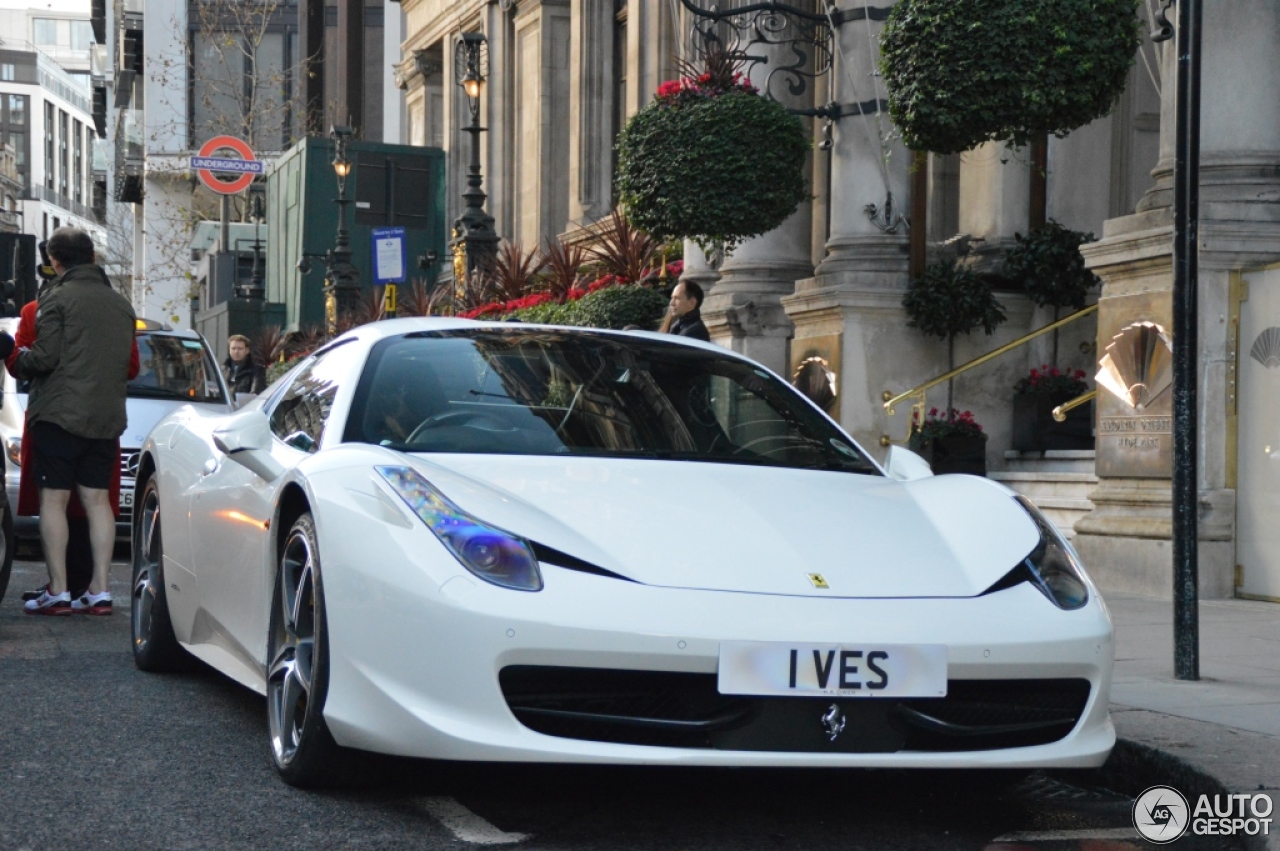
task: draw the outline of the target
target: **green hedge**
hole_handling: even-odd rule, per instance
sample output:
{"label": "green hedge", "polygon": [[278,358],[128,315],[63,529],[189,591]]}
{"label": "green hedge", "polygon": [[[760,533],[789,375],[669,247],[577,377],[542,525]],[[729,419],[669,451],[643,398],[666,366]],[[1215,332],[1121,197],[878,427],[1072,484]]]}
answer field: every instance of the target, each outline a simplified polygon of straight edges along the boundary
{"label": "green hedge", "polygon": [[620,330],[629,325],[638,325],[647,330],[655,330],[662,319],[669,300],[656,290],[642,285],[617,285],[598,290],[579,299],[561,304],[548,303],[515,311],[505,317],[529,323],[602,328]]}

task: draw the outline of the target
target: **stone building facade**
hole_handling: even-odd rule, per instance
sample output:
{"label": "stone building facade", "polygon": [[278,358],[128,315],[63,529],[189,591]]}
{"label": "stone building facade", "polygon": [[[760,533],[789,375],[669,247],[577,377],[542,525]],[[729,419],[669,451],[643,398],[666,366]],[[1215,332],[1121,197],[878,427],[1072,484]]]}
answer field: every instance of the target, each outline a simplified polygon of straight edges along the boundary
{"label": "stone building facade", "polygon": [[[778,229],[744,244],[721,263],[709,262],[693,245],[685,245],[686,277],[701,281],[708,294],[703,313],[716,342],[752,356],[788,378],[804,358],[821,357],[836,376],[834,415],[863,445],[879,451],[883,435],[900,442],[907,430],[905,406],[891,417],[880,406],[883,391],[902,391],[947,371],[947,345],[909,328],[901,301],[908,282],[909,227],[925,228],[932,258],[967,251],[968,261],[994,269],[1016,234],[1029,231],[1033,174],[1029,152],[988,144],[960,155],[927,157],[927,221],[909,223],[913,156],[899,143],[886,113],[805,119],[815,139],[809,169],[812,198]],[[490,74],[482,102],[485,186],[499,234],[526,247],[592,225],[612,208],[613,143],[618,130],[690,56],[692,16],[682,0],[403,0],[404,32],[397,78],[403,89],[404,141],[448,149],[450,219],[460,211],[467,146],[453,52],[458,32],[482,31],[488,39]],[[1265,0],[1207,0],[1205,140],[1206,244],[1202,330],[1205,396],[1225,393],[1228,360],[1228,277],[1235,271],[1278,259],[1280,243],[1273,226],[1279,139],[1274,104],[1257,102],[1273,69],[1277,14]],[[1083,251],[1103,281],[1102,302],[1125,293],[1169,289],[1173,44],[1144,40],[1125,91],[1111,114],[1048,144],[1046,216],[1100,239]],[[1168,594],[1168,478],[1101,477],[1095,501],[1100,507],[1079,527],[1081,547],[1128,577],[1111,585]],[[998,471],[1006,466],[1014,383],[1057,353],[1057,366],[1096,372],[1099,321],[1090,317],[1016,350],[954,381],[955,407],[972,410],[989,435],[988,467]],[[753,45],[752,81],[796,110],[880,100],[887,96],[876,70],[879,22],[861,15],[862,0],[837,0],[850,17],[836,31],[833,68],[798,87],[780,86],[768,76],[790,60],[785,46]],[[1210,594],[1230,594],[1234,528],[1233,452],[1219,406],[1203,401],[1202,427],[1207,437],[1202,466]],[[1008,319],[990,338],[980,332],[957,341],[955,363],[961,363],[1052,321],[1053,315],[1016,292],[1001,292]],[[945,389],[931,391],[928,404],[943,407]],[[1159,522],[1133,525],[1134,508]]]}

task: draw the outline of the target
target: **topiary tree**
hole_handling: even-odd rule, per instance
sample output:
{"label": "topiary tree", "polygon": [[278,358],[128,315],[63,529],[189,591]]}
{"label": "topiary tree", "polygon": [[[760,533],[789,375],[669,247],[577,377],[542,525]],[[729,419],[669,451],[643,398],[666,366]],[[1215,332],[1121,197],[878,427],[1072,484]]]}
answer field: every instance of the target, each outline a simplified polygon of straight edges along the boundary
{"label": "topiary tree", "polygon": [[714,49],[707,53],[705,71],[661,84],[655,100],[632,117],[619,137],[617,184],[620,199],[631,222],[660,241],[690,238],[707,252],[722,244],[727,252],[745,239],[779,227],[807,195],[803,164],[810,145],[801,122],[778,102],[762,97],[737,68],[737,59]]}
{"label": "topiary tree", "polygon": [[[1011,281],[1022,286],[1035,304],[1053,307],[1053,319],[1057,321],[1059,308],[1070,307],[1078,311],[1083,308],[1090,290],[1102,283],[1087,267],[1079,250],[1080,245],[1094,240],[1094,234],[1071,230],[1052,219],[1025,236],[1015,233],[1015,246],[1007,253],[1003,266],[1003,275]],[[1053,364],[1058,362],[1058,334],[1055,329],[1053,339]]]}
{"label": "topiary tree", "polygon": [[1138,0],[901,0],[893,8],[881,36],[881,68],[889,94],[889,111],[909,148],[946,154],[962,152],[990,140],[1021,147],[1050,133],[1061,136],[1108,113],[1123,90],[1140,42]]}
{"label": "topiary tree", "polygon": [[[923,274],[911,281],[902,302],[909,318],[908,324],[921,330],[923,334],[948,340],[948,369],[954,369],[954,340],[960,334],[968,334],[980,326],[988,336],[1007,318],[1004,310],[986,282],[974,272],[951,261],[930,264]],[[947,411],[952,409],[953,385],[948,381]]]}

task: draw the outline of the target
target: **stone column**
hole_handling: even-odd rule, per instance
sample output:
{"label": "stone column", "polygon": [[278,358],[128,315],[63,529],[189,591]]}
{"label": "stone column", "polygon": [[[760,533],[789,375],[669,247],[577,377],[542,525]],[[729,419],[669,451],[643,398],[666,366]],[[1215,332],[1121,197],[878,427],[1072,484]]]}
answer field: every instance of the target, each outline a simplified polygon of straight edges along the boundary
{"label": "stone column", "polygon": [[514,147],[515,227],[513,238],[528,250],[563,232],[569,219],[570,129],[568,110],[570,38],[570,0],[527,0],[519,5],[515,20],[514,61],[517,72],[514,103],[516,143]]}
{"label": "stone column", "polygon": [[[889,424],[880,410],[880,392],[888,386],[907,387],[945,363],[945,345],[940,357],[903,328],[907,321],[900,305],[908,277],[908,225],[899,218],[909,210],[909,154],[899,142],[888,140],[892,129],[887,113],[843,116],[836,124],[830,153],[817,152],[814,156],[830,156],[829,236],[825,255],[813,277],[797,281],[795,293],[780,300],[795,327],[790,360],[820,356],[837,375],[838,396],[831,413],[865,445],[871,448]],[[846,105],[882,100],[887,96],[874,73],[879,53],[874,48],[881,23],[847,22],[838,31],[838,54],[832,86],[835,102]],[[840,9],[862,9],[860,2],[841,0]],[[867,213],[874,206],[876,219]]]}
{"label": "stone column", "polygon": [[[774,230],[740,244],[724,261],[720,269],[720,279],[708,293],[701,312],[713,341],[757,360],[780,374],[789,375],[789,347],[793,326],[780,301],[795,291],[796,280],[812,276],[811,245],[812,210],[802,202],[789,218]],[[750,53],[766,57],[766,61],[752,64],[749,69],[751,80],[763,93],[770,86],[770,75],[781,63],[790,59],[790,48],[784,44],[774,46],[752,45]],[[801,108],[813,103],[812,89],[807,87],[800,95],[792,94],[787,79],[775,79],[768,93],[788,108]]]}
{"label": "stone column", "polygon": [[612,147],[613,111],[612,96],[614,11],[612,4],[591,0],[571,0],[569,123],[573,130],[569,137],[568,218],[571,225],[586,226],[609,214],[613,159]]}
{"label": "stone column", "polygon": [[691,240],[685,240],[683,244],[683,271],[681,277],[682,281],[688,280],[697,283],[703,290],[704,294],[710,292],[720,277],[719,267],[721,262],[719,258],[709,258],[696,243]]}
{"label": "stone column", "polygon": [[[1234,589],[1235,540],[1234,433],[1227,402],[1237,353],[1229,320],[1231,272],[1280,262],[1280,223],[1272,212],[1280,194],[1280,103],[1271,95],[1280,84],[1280,55],[1274,50],[1274,35],[1280,28],[1280,9],[1267,0],[1206,0],[1204,16],[1199,287],[1199,411],[1200,589],[1205,597],[1232,596]],[[1137,412],[1103,388],[1099,397],[1098,488],[1090,495],[1096,509],[1076,524],[1076,546],[1101,587],[1168,597],[1172,594],[1170,453],[1172,437],[1154,408]],[[1169,327],[1171,319],[1172,253],[1172,138],[1175,67],[1170,49],[1162,70],[1161,159],[1154,172],[1155,183],[1134,214],[1105,222],[1102,240],[1083,249],[1087,263],[1104,281],[1099,317],[1099,355],[1103,354],[1117,328],[1144,319]],[[1141,444],[1123,441],[1130,424],[1147,429]]]}
{"label": "stone column", "polygon": [[1014,233],[1026,233],[1028,228],[1031,154],[1028,149],[1009,150],[1003,143],[987,143],[961,155],[960,178],[959,233],[970,236],[973,261],[981,267],[990,266],[994,270],[1004,252],[1014,245]]}

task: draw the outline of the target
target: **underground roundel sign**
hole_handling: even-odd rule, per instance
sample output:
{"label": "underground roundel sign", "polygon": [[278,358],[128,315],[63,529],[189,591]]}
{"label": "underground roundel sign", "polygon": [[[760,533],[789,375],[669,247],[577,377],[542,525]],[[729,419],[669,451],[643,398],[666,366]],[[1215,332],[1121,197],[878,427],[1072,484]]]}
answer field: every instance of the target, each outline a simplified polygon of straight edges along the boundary
{"label": "underground roundel sign", "polygon": [[240,193],[250,186],[255,176],[265,172],[265,164],[255,158],[253,151],[245,141],[229,135],[222,135],[210,138],[190,160],[190,168],[196,171],[201,182],[214,192],[227,195]]}

